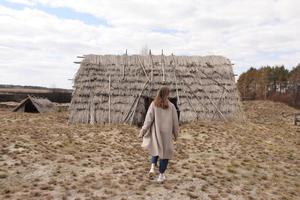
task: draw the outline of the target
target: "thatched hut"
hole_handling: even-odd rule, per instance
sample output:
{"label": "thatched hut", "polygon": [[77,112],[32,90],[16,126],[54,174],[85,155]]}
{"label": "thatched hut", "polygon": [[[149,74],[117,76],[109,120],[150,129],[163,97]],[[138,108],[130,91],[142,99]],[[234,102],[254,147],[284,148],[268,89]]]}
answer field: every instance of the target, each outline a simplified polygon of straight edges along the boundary
{"label": "thatched hut", "polygon": [[162,86],[169,86],[171,90],[170,99],[175,105],[180,113],[180,122],[186,122],[197,120],[229,120],[240,116],[241,112],[239,99],[232,67],[230,60],[221,56],[177,56],[151,55],[151,52],[148,56],[140,55],[85,55],[80,63],[80,67],[74,79],[74,90],[70,108],[70,123],[127,123],[139,125],[143,123],[147,109],[152,100],[155,96],[158,89]]}
{"label": "thatched hut", "polygon": [[13,109],[13,112],[21,112],[38,113],[42,113],[52,111],[54,108],[54,104],[49,100],[45,98],[40,98],[29,96],[27,98],[23,100],[20,104]]}

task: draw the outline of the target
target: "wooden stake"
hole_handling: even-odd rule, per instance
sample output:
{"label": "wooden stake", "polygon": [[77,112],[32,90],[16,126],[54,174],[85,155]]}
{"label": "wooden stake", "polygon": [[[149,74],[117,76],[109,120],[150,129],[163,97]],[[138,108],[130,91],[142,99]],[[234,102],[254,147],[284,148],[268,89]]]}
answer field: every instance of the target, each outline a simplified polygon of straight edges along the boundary
{"label": "wooden stake", "polygon": [[196,114],[196,118],[198,121],[198,114],[196,110],[192,105],[190,101],[189,97],[185,91],[184,92],[186,97],[189,104],[195,113]]}
{"label": "wooden stake", "polygon": [[161,64],[163,76],[163,82],[165,82],[165,63],[164,58],[163,51],[162,49],[161,60]]}
{"label": "wooden stake", "polygon": [[132,108],[134,107],[135,103],[138,98],[138,96],[136,96],[136,97],[131,105],[130,109],[128,111],[123,120],[123,124],[124,123],[127,121],[128,117],[130,117],[132,113]]}
{"label": "wooden stake", "polygon": [[149,82],[150,82],[150,80],[146,72],[145,68],[142,63],[139,56],[137,56],[138,58],[139,64],[140,62],[140,67],[142,68],[145,75]]}
{"label": "wooden stake", "polygon": [[125,63],[123,65],[123,69],[122,80],[126,79],[125,78],[125,68],[127,65],[127,50],[126,48],[125,59]]}
{"label": "wooden stake", "polygon": [[109,75],[109,93],[108,91],[109,95],[108,105],[109,103],[108,107],[109,105],[109,118],[108,116],[109,120],[109,124],[111,124],[111,75]]}
{"label": "wooden stake", "polygon": [[176,92],[178,103],[179,105],[180,103],[180,101],[179,96],[177,83],[176,72],[176,66],[175,59],[173,54],[172,52],[172,57],[173,61],[174,65],[173,63],[174,67],[174,73],[173,71],[174,75],[175,82]]}
{"label": "wooden stake", "polygon": [[150,80],[152,84],[153,81],[153,72],[154,64],[152,58],[151,50],[149,50],[149,54],[151,62],[151,69]]}
{"label": "wooden stake", "polygon": [[182,80],[186,87],[187,87],[197,100],[203,107],[204,108],[208,111],[210,110],[201,102],[201,101],[198,96],[194,93],[190,87],[183,78]]}
{"label": "wooden stake", "polygon": [[91,96],[93,97],[90,101],[90,124],[93,124],[91,125],[95,124],[95,104],[94,99],[94,95],[92,92]]}
{"label": "wooden stake", "polygon": [[136,102],[135,107],[133,111],[133,113],[131,117],[130,125],[132,125],[134,117],[137,107],[139,103],[139,101],[143,92],[147,86],[149,82],[150,81],[146,81],[140,93],[139,94],[138,98]]}
{"label": "wooden stake", "polygon": [[[227,121],[223,114],[218,108],[215,104],[211,99],[210,97],[204,89],[203,90],[206,96],[210,102],[215,108],[216,110],[224,120],[225,121]],[[196,79],[200,84],[201,85],[203,85],[200,77]],[[227,88],[223,87],[222,88],[227,91],[228,91]],[[202,73],[208,77],[209,78],[206,74],[202,72]]]}
{"label": "wooden stake", "polygon": [[210,97],[206,92],[207,91],[203,90],[208,98],[210,102],[215,108],[216,110],[220,115],[223,119],[225,121],[227,121],[223,114],[215,104]]}
{"label": "wooden stake", "polygon": [[[218,101],[217,107],[220,109],[221,103],[221,99],[222,101],[223,96],[225,93],[225,91],[223,87],[222,93],[219,98]],[[212,118],[213,120],[214,118],[214,117],[216,113],[215,111]]]}
{"label": "wooden stake", "polygon": [[224,86],[217,81],[211,77],[209,76],[204,72],[200,69],[197,70],[199,71],[203,74],[209,79],[210,79],[214,82],[219,86],[226,90],[228,92],[230,91]]}

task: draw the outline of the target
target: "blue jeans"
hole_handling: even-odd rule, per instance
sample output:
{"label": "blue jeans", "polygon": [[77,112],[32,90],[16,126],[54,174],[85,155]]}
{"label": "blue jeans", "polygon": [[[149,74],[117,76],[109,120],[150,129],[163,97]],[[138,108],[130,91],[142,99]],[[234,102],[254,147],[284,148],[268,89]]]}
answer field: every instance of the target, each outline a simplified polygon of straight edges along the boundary
{"label": "blue jeans", "polygon": [[[159,170],[160,173],[164,173],[167,168],[168,163],[168,159],[160,159]],[[151,162],[153,165],[154,163],[156,167],[157,165],[157,163],[159,156],[152,156]]]}

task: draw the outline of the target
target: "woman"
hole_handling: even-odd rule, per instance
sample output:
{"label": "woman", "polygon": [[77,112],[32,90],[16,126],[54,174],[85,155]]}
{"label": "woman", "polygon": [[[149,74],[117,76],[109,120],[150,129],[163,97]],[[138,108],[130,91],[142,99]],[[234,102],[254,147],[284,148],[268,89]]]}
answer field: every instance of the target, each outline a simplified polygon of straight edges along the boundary
{"label": "woman", "polygon": [[177,112],[175,107],[168,99],[170,91],[167,87],[162,87],[158,92],[154,100],[150,105],[146,115],[145,121],[140,133],[139,137],[143,137],[142,147],[146,148],[152,156],[151,163],[151,168],[148,174],[154,174],[154,169],[157,163],[159,157],[160,161],[158,182],[162,182],[166,179],[164,174],[168,164],[168,160],[172,158],[173,154],[173,144],[172,137],[176,141],[178,136],[179,128]]}

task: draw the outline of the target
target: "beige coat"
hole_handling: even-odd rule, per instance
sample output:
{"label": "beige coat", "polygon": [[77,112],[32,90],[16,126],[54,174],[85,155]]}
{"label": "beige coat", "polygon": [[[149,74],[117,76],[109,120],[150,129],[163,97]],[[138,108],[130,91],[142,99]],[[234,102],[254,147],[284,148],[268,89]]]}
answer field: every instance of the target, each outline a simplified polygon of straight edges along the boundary
{"label": "beige coat", "polygon": [[155,106],[153,101],[147,112],[144,124],[140,132],[140,137],[143,137],[142,147],[146,148],[152,156],[159,156],[160,159],[171,159],[173,155],[173,150],[174,150],[172,138],[177,139],[179,130],[179,126],[177,112],[175,106],[169,101],[169,109],[163,109]]}

